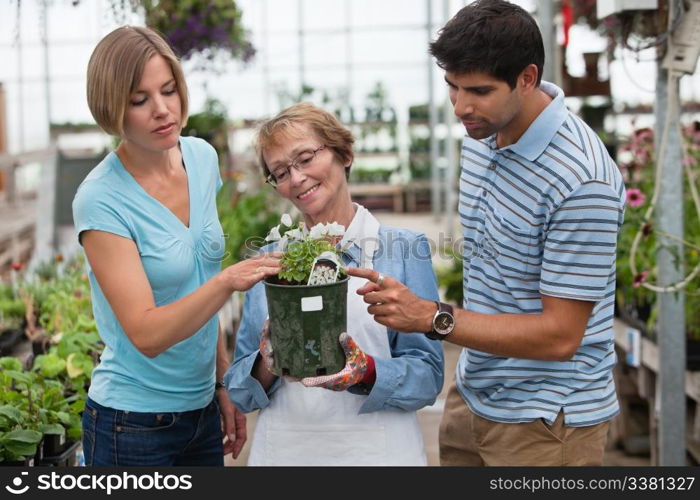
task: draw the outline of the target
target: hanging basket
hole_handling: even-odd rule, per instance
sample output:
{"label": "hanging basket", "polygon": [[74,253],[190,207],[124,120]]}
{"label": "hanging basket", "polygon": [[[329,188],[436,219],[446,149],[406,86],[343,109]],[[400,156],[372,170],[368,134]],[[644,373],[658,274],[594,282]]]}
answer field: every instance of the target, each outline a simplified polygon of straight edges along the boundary
{"label": "hanging basket", "polygon": [[347,288],[349,277],[342,280],[331,284],[308,286],[281,285],[270,281],[264,280],[269,316],[270,338],[273,351],[275,371],[280,374],[300,378],[337,373],[345,366],[345,354],[338,341],[339,335],[347,330]]}

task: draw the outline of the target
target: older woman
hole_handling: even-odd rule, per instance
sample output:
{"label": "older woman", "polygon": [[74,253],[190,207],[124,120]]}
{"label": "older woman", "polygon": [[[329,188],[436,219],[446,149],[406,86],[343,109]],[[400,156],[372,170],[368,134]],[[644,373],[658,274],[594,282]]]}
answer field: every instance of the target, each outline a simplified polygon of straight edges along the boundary
{"label": "older woman", "polygon": [[[345,344],[348,359],[353,359],[340,374],[298,381],[278,377],[268,369],[271,364],[264,328],[267,311],[264,288],[260,282],[247,292],[241,326],[238,332],[234,363],[224,377],[229,393],[238,408],[247,413],[261,408],[251,447],[249,465],[425,465],[427,460],[415,411],[434,402],[443,384],[443,356],[441,344],[422,335],[401,335],[374,322],[361,297],[354,292],[366,281],[351,277],[348,288],[348,339]],[[428,243],[424,235],[410,231],[382,226],[367,209],[351,201],[347,180],[354,156],[352,150],[353,136],[332,114],[306,103],[289,107],[260,127],[256,147],[264,175],[277,192],[298,207],[308,228],[318,223],[337,222],[348,228],[339,244],[344,250],[344,264],[371,268],[395,277],[407,285],[416,295],[433,300],[439,298]]]}
{"label": "older woman", "polygon": [[[201,139],[179,136],[187,117],[187,89],[179,62],[170,47],[158,34],[147,28],[125,26],[112,31],[98,43],[89,61],[87,78],[89,107],[97,123],[121,142],[82,182],[73,201],[75,228],[88,260],[94,317],[105,347],[98,366],[94,369],[83,418],[83,446],[87,465],[222,465],[225,451],[237,455],[245,441],[245,416],[237,412],[224,391],[215,389],[229,365],[216,314],[233,291],[246,290],[263,277],[279,272],[279,256],[262,255],[221,270],[223,237],[216,210],[216,193],[221,184],[215,150]],[[221,414],[227,439],[222,445]]]}

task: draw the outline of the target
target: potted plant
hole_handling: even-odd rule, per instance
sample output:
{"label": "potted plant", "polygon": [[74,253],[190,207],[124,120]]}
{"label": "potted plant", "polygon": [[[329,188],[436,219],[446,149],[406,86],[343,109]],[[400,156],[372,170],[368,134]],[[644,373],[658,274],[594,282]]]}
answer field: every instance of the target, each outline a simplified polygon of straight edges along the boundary
{"label": "potted plant", "polygon": [[339,335],[346,330],[347,318],[347,289],[348,277],[344,272],[337,249],[333,244],[345,233],[345,228],[338,223],[318,224],[308,231],[302,222],[295,226],[289,214],[283,214],[280,224],[272,229],[265,240],[277,243],[277,250],[284,252],[282,263],[283,268],[277,276],[268,278],[264,282],[268,306],[270,338],[274,354],[274,368],[277,373],[300,378],[335,373],[341,370],[345,364],[344,352],[338,341]]}
{"label": "potted plant", "polygon": [[11,354],[14,347],[24,337],[25,315],[25,308],[23,303],[20,299],[16,297],[11,286],[0,284],[0,356]]}

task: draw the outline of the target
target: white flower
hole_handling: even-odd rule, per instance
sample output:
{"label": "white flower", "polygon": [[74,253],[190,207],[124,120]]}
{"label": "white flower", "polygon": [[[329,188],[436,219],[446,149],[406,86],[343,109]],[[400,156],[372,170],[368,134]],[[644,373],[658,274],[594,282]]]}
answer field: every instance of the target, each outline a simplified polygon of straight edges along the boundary
{"label": "white flower", "polygon": [[294,229],[289,230],[285,233],[285,237],[295,240],[302,240],[304,239],[304,235],[300,229],[296,228]]}
{"label": "white flower", "polygon": [[276,251],[285,252],[287,247],[288,241],[287,235],[285,234],[278,242]]}
{"label": "white flower", "polygon": [[281,218],[281,222],[284,226],[289,227],[291,227],[293,222],[291,217],[289,214],[285,213],[286,214],[283,214]]}
{"label": "white flower", "polygon": [[326,225],[322,223],[319,223],[311,228],[309,235],[309,239],[321,239],[327,234],[327,230]]}
{"label": "white flower", "polygon": [[277,241],[281,239],[281,236],[279,231],[280,225],[273,227],[268,234],[265,239],[265,241]]}
{"label": "white flower", "polygon": [[345,231],[345,227],[337,222],[334,222],[327,225],[327,234],[330,236],[340,236],[344,235]]}

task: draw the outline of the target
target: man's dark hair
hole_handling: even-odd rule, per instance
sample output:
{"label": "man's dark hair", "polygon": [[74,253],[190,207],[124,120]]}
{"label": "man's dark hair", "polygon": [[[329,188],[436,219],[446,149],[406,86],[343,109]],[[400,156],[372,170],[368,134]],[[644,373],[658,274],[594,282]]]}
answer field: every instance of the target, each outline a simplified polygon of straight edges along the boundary
{"label": "man's dark hair", "polygon": [[544,48],[541,34],[533,17],[520,7],[504,0],[479,0],[463,8],[440,30],[437,40],[430,44],[430,52],[437,60],[438,66],[447,71],[458,74],[476,72],[483,72],[508,83],[511,89],[515,88],[518,75],[530,64],[535,64],[538,69],[537,85],[540,84],[544,60]]}

